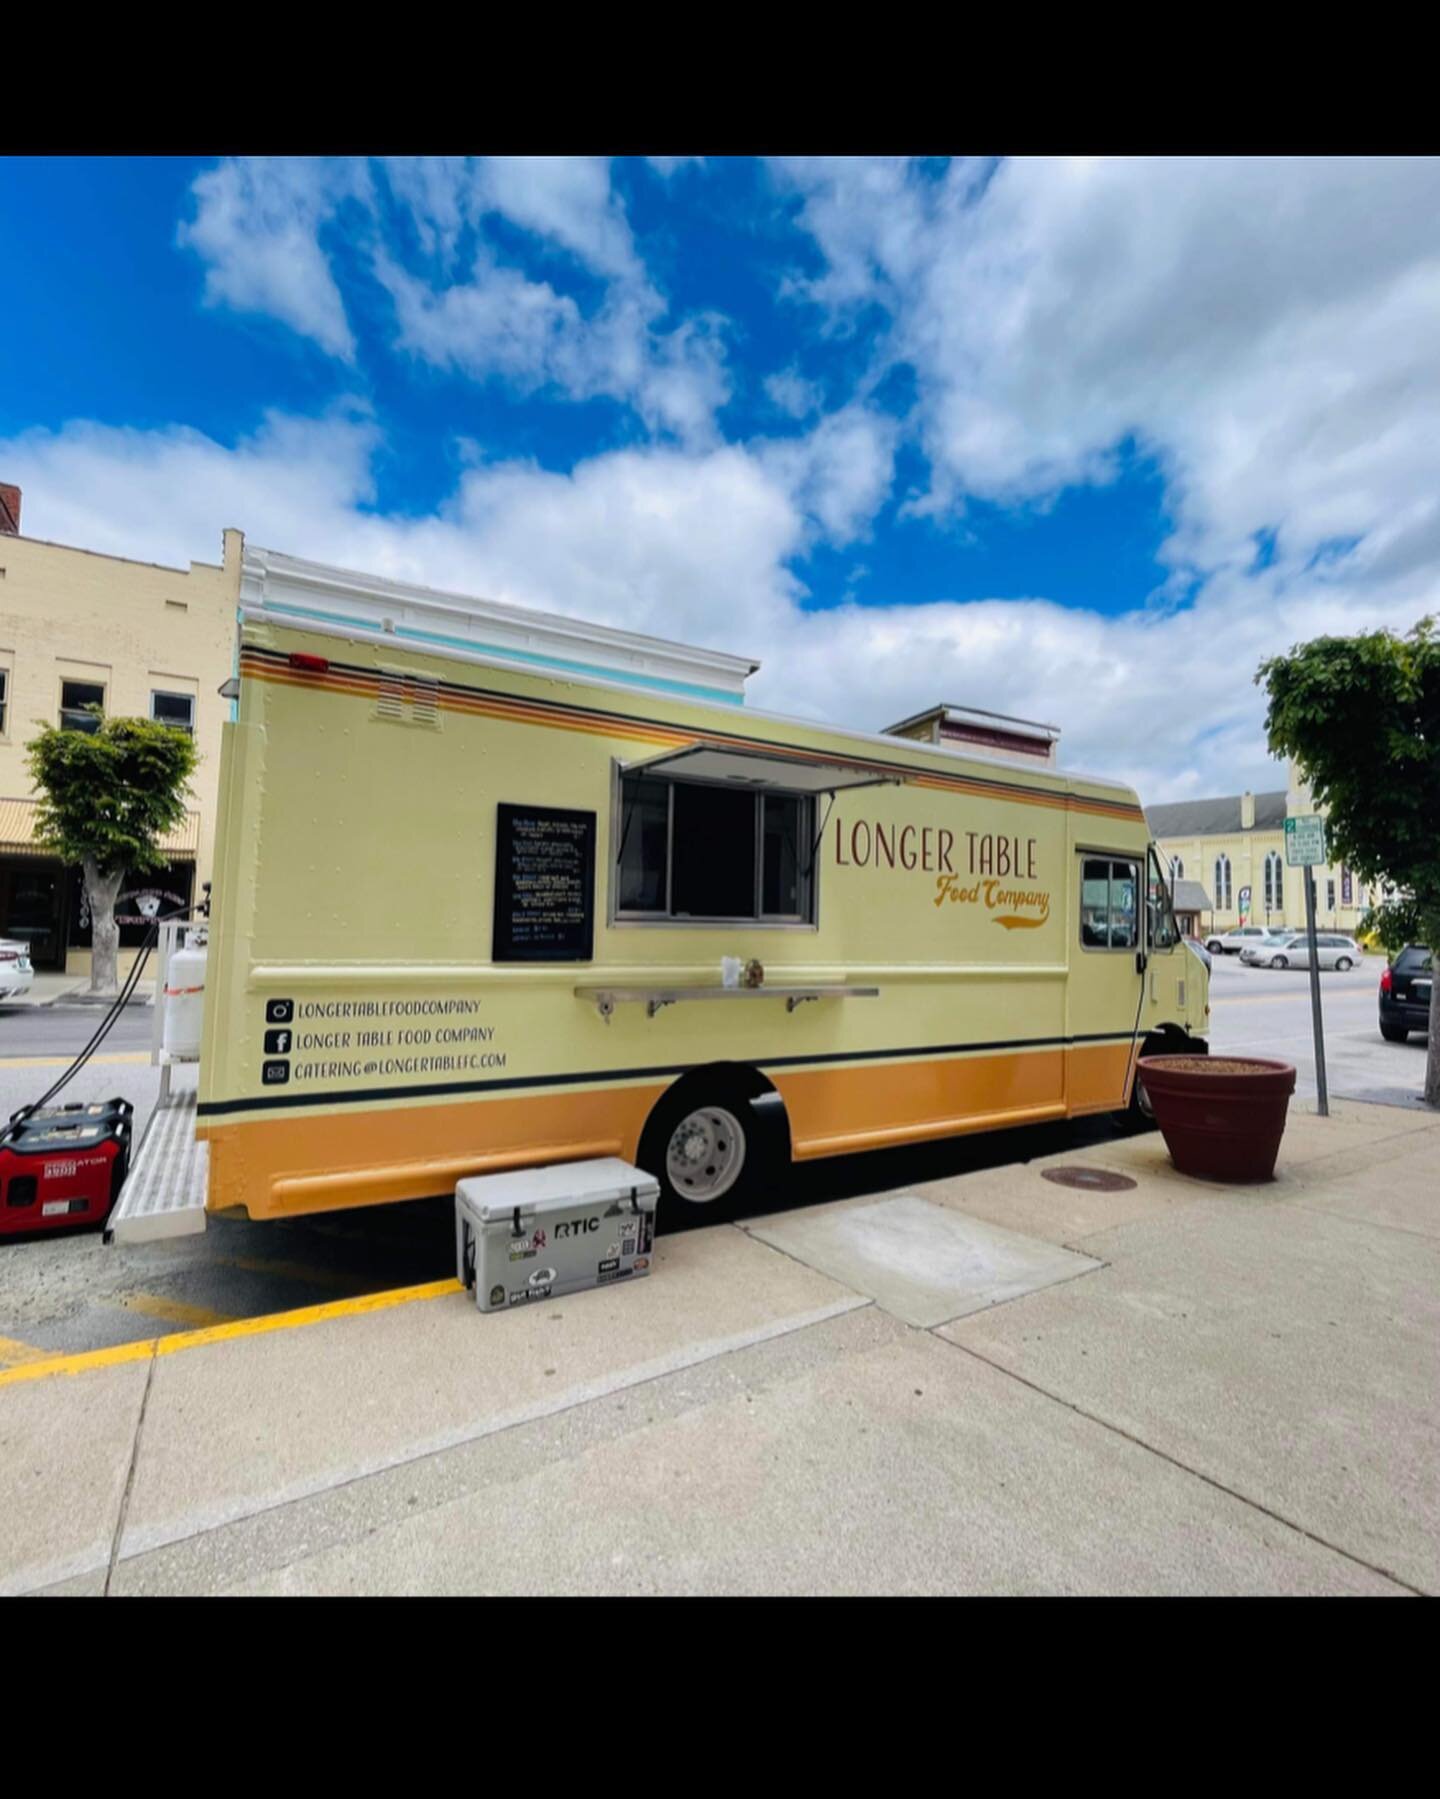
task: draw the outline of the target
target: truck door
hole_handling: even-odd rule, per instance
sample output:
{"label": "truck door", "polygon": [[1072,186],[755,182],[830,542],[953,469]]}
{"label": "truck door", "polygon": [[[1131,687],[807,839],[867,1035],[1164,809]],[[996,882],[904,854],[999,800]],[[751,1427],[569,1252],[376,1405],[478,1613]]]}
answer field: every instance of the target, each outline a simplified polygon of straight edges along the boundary
{"label": "truck door", "polygon": [[1142,1003],[1143,923],[1141,901],[1142,858],[1135,852],[1111,852],[1096,848],[1078,851],[1072,878],[1074,900],[1067,989],[1066,1099],[1071,1113],[1122,1108],[1126,1103],[1136,1030]]}
{"label": "truck door", "polygon": [[1173,914],[1168,885],[1165,880],[1153,845],[1147,853],[1144,996],[1141,1017],[1141,1038],[1168,1023],[1194,1034],[1205,1002],[1203,965],[1184,948]]}

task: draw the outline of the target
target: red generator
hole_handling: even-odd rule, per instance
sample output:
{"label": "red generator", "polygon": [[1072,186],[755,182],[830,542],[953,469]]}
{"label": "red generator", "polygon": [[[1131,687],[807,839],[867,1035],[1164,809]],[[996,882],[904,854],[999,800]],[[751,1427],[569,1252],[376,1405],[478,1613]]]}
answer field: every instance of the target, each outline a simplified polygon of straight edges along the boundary
{"label": "red generator", "polygon": [[122,1098],[107,1101],[58,1106],[15,1117],[0,1138],[0,1235],[62,1227],[103,1224],[129,1171],[133,1106]]}

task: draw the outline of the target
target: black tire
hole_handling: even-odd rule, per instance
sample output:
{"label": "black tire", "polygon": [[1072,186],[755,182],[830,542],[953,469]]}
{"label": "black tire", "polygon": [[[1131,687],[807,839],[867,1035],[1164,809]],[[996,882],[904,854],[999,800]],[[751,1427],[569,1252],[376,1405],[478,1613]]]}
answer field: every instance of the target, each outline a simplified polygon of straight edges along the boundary
{"label": "black tire", "polygon": [[772,1182],[778,1159],[772,1115],[780,1104],[777,1094],[754,1096],[718,1080],[712,1083],[688,1082],[663,1097],[646,1124],[637,1158],[639,1165],[657,1178],[660,1188],[657,1224],[661,1230],[728,1221],[754,1207]]}
{"label": "black tire", "polygon": [[1218,938],[1211,938],[1205,942],[1206,949],[1213,955],[1225,953],[1222,944]]}
{"label": "black tire", "polygon": [[1345,972],[1351,969],[1354,965],[1352,959],[1346,956],[1342,956],[1337,959],[1335,967],[1338,972]]}
{"label": "black tire", "polygon": [[1274,969],[1284,969],[1289,967],[1288,959],[1282,955],[1276,955],[1271,959],[1270,966]]}
{"label": "black tire", "polygon": [[1407,1041],[1410,1032],[1403,1026],[1381,1022],[1380,1027],[1381,1036],[1389,1043],[1401,1043]]}

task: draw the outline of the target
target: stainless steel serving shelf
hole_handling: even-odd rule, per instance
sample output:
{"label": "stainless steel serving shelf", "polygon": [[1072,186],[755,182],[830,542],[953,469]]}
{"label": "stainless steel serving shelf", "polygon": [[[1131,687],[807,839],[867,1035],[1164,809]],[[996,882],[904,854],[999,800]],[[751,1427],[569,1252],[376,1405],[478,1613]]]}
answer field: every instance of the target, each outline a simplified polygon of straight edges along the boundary
{"label": "stainless steel serving shelf", "polygon": [[694,1001],[720,1001],[785,999],[787,1013],[793,1013],[797,1006],[807,1002],[835,998],[862,998],[879,996],[879,987],[838,984],[830,985],[788,985],[770,984],[757,987],[691,986],[622,986],[581,985],[574,988],[575,996],[594,1003],[601,1017],[608,1022],[617,1004],[642,1003],[651,1019],[665,1006]]}

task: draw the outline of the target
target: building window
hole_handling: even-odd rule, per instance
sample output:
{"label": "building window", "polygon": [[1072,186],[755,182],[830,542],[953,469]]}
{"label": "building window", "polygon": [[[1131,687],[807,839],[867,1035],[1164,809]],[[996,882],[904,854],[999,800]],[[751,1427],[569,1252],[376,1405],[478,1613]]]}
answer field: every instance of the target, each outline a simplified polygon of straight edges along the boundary
{"label": "building window", "polygon": [[195,698],[191,694],[161,691],[151,691],[151,717],[154,721],[193,735]]}
{"label": "building window", "polygon": [[1351,906],[1354,902],[1353,879],[1352,873],[1346,866],[1342,865],[1341,872],[1341,898],[1343,906]]}
{"label": "building window", "polygon": [[94,707],[103,711],[106,690],[103,684],[74,680],[62,680],[60,722],[61,728],[93,733],[99,730],[101,719]]}
{"label": "building window", "polygon": [[1183,860],[1177,856],[1171,858],[1170,867],[1172,884],[1176,881],[1184,878],[1184,867]]}
{"label": "building window", "polygon": [[1333,913],[1336,905],[1336,883],[1333,877],[1329,877],[1326,883],[1327,898],[1326,903],[1327,910]]}
{"label": "building window", "polygon": [[8,670],[0,669],[0,738],[6,734],[8,718]]}
{"label": "building window", "polygon": [[1085,948],[1135,950],[1138,946],[1138,915],[1137,911],[1138,867],[1134,862],[1086,857],[1082,865],[1081,910],[1081,942]]}
{"label": "building window", "polygon": [[1215,908],[1220,911],[1227,911],[1231,909],[1232,899],[1232,887],[1231,864],[1229,857],[1222,854],[1216,858],[1214,866]]}
{"label": "building window", "polygon": [[689,919],[809,924],[813,922],[812,801],[806,796],[628,775],[622,778],[616,897],[616,918],[653,921]]}
{"label": "building window", "polygon": [[1266,854],[1264,869],[1264,906],[1267,913],[1273,911],[1283,911],[1283,861],[1278,851],[1272,851]]}

